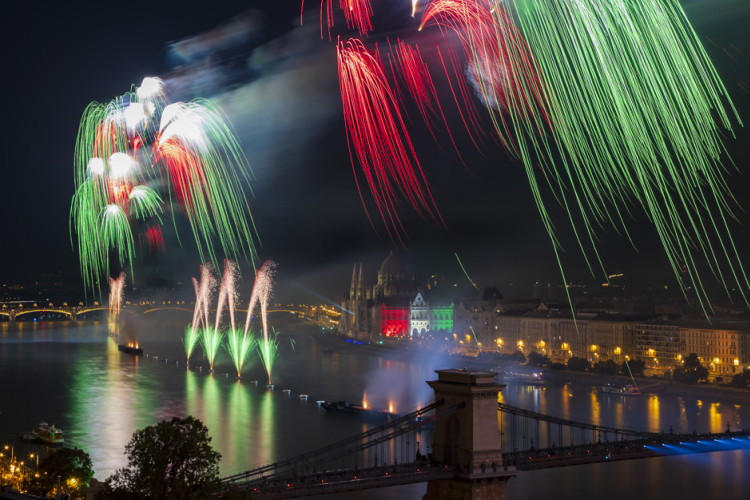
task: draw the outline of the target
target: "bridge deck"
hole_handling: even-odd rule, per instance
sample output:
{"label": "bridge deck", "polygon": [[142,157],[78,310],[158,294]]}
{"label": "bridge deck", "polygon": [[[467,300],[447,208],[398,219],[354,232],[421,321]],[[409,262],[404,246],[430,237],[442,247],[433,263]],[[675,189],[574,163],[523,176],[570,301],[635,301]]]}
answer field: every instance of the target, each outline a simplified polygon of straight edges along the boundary
{"label": "bridge deck", "polygon": [[282,499],[335,493],[339,492],[350,491],[424,482],[439,479],[450,479],[458,476],[457,469],[419,461],[413,463],[354,469],[336,470],[286,478],[274,477],[265,482],[239,483],[233,486],[248,490],[254,498]]}

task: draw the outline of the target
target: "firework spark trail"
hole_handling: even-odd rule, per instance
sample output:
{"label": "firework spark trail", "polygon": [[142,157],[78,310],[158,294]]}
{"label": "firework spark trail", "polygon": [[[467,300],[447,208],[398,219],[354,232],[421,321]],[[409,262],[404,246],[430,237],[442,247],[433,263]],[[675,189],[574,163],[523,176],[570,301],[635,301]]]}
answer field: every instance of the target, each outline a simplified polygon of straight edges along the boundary
{"label": "firework spark trail", "polygon": [[275,340],[269,336],[267,318],[267,311],[273,288],[276,263],[272,261],[268,260],[263,265],[257,273],[253,287],[247,313],[244,335],[248,335],[254,313],[256,306],[259,306],[261,317],[263,338],[258,342],[257,349],[268,375],[269,384],[271,384],[271,379],[273,364],[276,354],[276,347],[279,344]]}
{"label": "firework spark trail", "polygon": [[109,309],[109,314],[108,323],[110,336],[114,339],[119,342],[119,318],[123,300],[123,295],[126,276],[124,272],[121,272],[118,278],[110,278]]}
{"label": "firework spark trail", "polygon": [[435,141],[439,143],[432,129],[434,117],[440,116],[445,126],[454,148],[463,164],[462,159],[454,140],[441,106],[428,68],[421,56],[418,47],[412,47],[399,39],[392,52],[401,70],[402,79],[408,91],[415,103],[423,120],[427,126]]}
{"label": "firework spark trail", "polygon": [[476,284],[471,278],[468,274],[456,252],[455,255],[460,266],[466,277],[474,288],[479,291],[481,292],[481,291]]}
{"label": "firework spark trail", "polygon": [[[522,32],[531,47],[546,83],[545,97],[554,131],[554,143],[561,152],[559,165],[540,160],[549,177],[557,183],[557,195],[572,215],[576,207],[591,245],[596,250],[595,226],[608,221],[627,235],[623,212],[631,203],[642,207],[656,228],[676,277],[682,284],[680,269],[685,262],[694,270],[694,286],[704,309],[710,306],[696,263],[702,258],[729,294],[724,269],[739,286],[743,297],[750,286],[728,227],[734,201],[724,177],[721,157],[725,152],[721,127],[732,133],[732,118],[742,123],[719,77],[677,0],[643,0],[604,2],[600,0],[561,1],[555,0],[511,1]],[[539,193],[535,191],[538,207],[553,238],[549,217]],[[534,170],[526,166],[534,189]],[[572,201],[565,200],[567,190]]]}
{"label": "firework spark trail", "polygon": [[340,0],[340,5],[344,12],[345,17],[347,21],[347,26],[358,30],[360,36],[367,36],[368,31],[372,31],[372,26],[369,18],[373,15],[372,8],[370,4],[370,0]]}
{"label": "firework spark trail", "polygon": [[166,251],[165,244],[162,231],[160,226],[153,226],[147,225],[146,237],[150,252],[162,252],[162,253]]}
{"label": "firework spark trail", "polygon": [[230,329],[235,331],[235,307],[237,299],[236,282],[239,271],[236,263],[225,259],[224,272],[221,281],[219,292],[214,329],[218,330],[223,313],[224,307],[226,305],[230,318]]}
{"label": "firework spark trail", "polygon": [[[539,76],[529,49],[512,20],[502,8],[486,0],[435,0],[424,9],[419,30],[432,23],[437,24],[446,37],[448,31],[457,33],[468,64],[467,73],[472,84],[477,89],[489,112],[495,129],[502,145],[513,157],[520,158],[527,156],[527,145],[517,129],[534,135],[544,130],[546,123],[545,114],[539,105],[542,91]],[[451,59],[465,106],[476,130],[478,119],[473,117],[474,108],[454,56],[451,51]]]}
{"label": "firework spark trail", "polygon": [[418,6],[418,0],[412,0],[412,17],[415,17]]}
{"label": "firework spark trail", "polygon": [[226,332],[222,329],[204,328],[202,331],[202,335],[201,339],[205,354],[208,360],[211,372],[213,372],[215,359]]}
{"label": "firework spark trail", "polygon": [[187,361],[189,367],[190,358],[196,346],[201,343],[204,336],[204,331],[210,329],[209,322],[209,309],[212,299],[212,295],[217,283],[213,273],[213,267],[210,262],[200,266],[200,279],[192,278],[192,283],[196,297],[193,315],[192,322],[186,327],[183,342],[185,349]]}
{"label": "firework spark trail", "polygon": [[[347,42],[339,42],[337,47],[339,80],[344,110],[345,125],[351,156],[352,148],[358,158],[368,186],[391,240],[403,243],[402,234],[404,230],[396,212],[402,196],[412,206],[420,217],[430,216],[435,220],[444,225],[429,188],[424,173],[415,153],[398,106],[395,94],[388,85],[384,70],[379,60],[367,51],[359,40],[352,39]],[[362,191],[355,171],[355,178],[361,199],[367,211]],[[355,169],[353,157],[351,166]]]}
{"label": "firework spark trail", "polygon": [[[101,276],[109,273],[109,248],[117,249],[121,265],[133,266],[134,243],[129,224],[144,221],[148,227],[161,226],[161,216],[167,203],[176,229],[175,215],[181,210],[188,220],[202,260],[215,260],[217,245],[228,257],[255,260],[254,238],[255,228],[241,184],[250,180],[247,160],[234,134],[220,110],[204,100],[166,105],[162,82],[155,78],[145,78],[141,86],[107,104],[91,103],[83,114],[76,142],[75,165],[75,193],[72,201],[70,218],[71,240],[74,230],[77,236],[81,273],[88,289],[97,289]],[[162,186],[164,192],[160,193],[149,186]]]}
{"label": "firework spark trail", "polygon": [[227,333],[227,341],[225,345],[237,371],[237,377],[241,379],[241,373],[244,365],[248,358],[250,353],[257,347],[258,342],[255,336],[250,333],[245,333],[238,329],[230,328]]}

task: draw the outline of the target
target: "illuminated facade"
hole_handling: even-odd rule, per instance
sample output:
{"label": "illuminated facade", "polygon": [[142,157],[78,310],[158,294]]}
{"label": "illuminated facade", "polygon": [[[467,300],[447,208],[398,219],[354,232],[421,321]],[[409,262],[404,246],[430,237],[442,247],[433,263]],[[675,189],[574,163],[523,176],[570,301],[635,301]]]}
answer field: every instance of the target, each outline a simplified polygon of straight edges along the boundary
{"label": "illuminated facade", "polygon": [[377,341],[381,337],[424,337],[435,331],[451,332],[453,324],[453,306],[445,306],[430,308],[429,303],[422,295],[424,291],[408,273],[405,267],[391,253],[380,266],[375,283],[365,284],[362,265],[354,267],[349,293],[342,302],[344,313],[341,318],[340,329],[347,336],[361,340]]}
{"label": "illuminated facade", "polygon": [[429,308],[429,304],[422,296],[419,292],[413,302],[411,302],[409,314],[410,316],[409,333],[411,337],[424,337],[430,333],[431,317]]}

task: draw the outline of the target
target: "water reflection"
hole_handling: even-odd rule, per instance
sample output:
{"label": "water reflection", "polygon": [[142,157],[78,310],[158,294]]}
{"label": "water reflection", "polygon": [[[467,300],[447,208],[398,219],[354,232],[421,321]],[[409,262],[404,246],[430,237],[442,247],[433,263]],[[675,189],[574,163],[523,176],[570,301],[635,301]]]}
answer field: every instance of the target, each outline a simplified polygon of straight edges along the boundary
{"label": "water reflection", "polygon": [[[84,448],[93,458],[97,478],[103,479],[125,463],[124,448],[134,431],[173,416],[193,415],[207,423],[215,448],[222,454],[221,473],[236,472],[292,456],[361,432],[367,426],[346,416],[326,414],[313,403],[318,399],[361,400],[364,392],[381,407],[392,400],[397,410],[407,410],[430,401],[430,392],[424,381],[435,377],[433,370],[446,366],[443,361],[426,358],[411,362],[406,355],[392,360],[367,350],[341,348],[306,335],[298,334],[296,351],[285,352],[278,365],[279,389],[291,388],[292,396],[265,389],[263,368],[256,362],[250,363],[241,381],[162,362],[164,358],[184,359],[181,342],[182,324],[154,324],[139,339],[150,358],[138,358],[121,353],[107,337],[105,324],[64,322],[43,324],[21,323],[11,327],[4,323],[0,328],[0,391],[5,401],[25,403],[0,415],[3,433],[24,430],[43,420],[53,421],[65,431],[68,444]],[[736,428],[750,427],[750,406],[719,404],[714,400],[660,393],[631,398],[597,393],[594,383],[552,383],[540,388],[510,381],[499,397],[500,401],[571,419],[636,429],[667,430],[671,424],[675,430],[724,432],[727,420]],[[565,468],[561,477],[564,482],[586,484],[590,468]],[[618,476],[637,470],[618,464],[611,464],[610,473]],[[540,492],[542,478],[558,477],[539,473],[528,491]],[[662,480],[653,476],[652,468],[638,469],[644,482]],[[548,428],[540,426],[540,438],[546,442]],[[218,368],[219,372],[230,371],[229,360]],[[309,402],[298,400],[298,393],[310,394]],[[745,458],[738,467],[747,467],[750,459]],[[560,440],[553,427],[551,440]],[[247,382],[256,379],[262,382],[255,386]],[[679,463],[687,467],[699,460]],[[507,421],[503,432],[508,436]]]}

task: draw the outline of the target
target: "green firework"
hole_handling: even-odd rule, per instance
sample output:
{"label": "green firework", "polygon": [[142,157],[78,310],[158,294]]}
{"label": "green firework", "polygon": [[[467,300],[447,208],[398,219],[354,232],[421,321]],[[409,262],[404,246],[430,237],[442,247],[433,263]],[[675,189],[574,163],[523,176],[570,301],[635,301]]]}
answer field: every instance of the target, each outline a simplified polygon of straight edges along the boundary
{"label": "green firework", "polygon": [[278,356],[279,341],[278,340],[278,334],[274,329],[272,337],[270,334],[267,339],[257,342],[256,349],[263,365],[268,375],[268,383],[272,384],[272,372],[274,363]]}
{"label": "green firework", "polygon": [[238,378],[240,379],[243,366],[247,360],[250,353],[255,347],[257,343],[257,338],[251,334],[244,334],[242,329],[230,329],[227,331],[227,341],[225,345],[237,371]]}
{"label": "green firework", "polygon": [[182,341],[185,348],[186,358],[186,363],[189,367],[190,358],[195,348],[201,341],[202,336],[201,329],[193,326],[191,323],[185,329],[184,337]]}
{"label": "green firework", "polygon": [[222,343],[225,333],[223,330],[217,328],[213,329],[209,328],[202,329],[202,335],[201,339],[205,354],[209,362],[210,370],[214,371],[214,362],[219,349]]}
{"label": "green firework", "polygon": [[[750,286],[732,238],[729,224],[735,204],[725,178],[723,136],[734,135],[732,121],[741,122],[727,92],[677,0],[513,0],[510,4],[538,69],[539,81],[527,83],[527,88],[535,87],[541,97],[538,110],[509,106],[510,120],[503,120],[499,110],[490,110],[497,127],[510,121],[518,150],[513,151],[523,160],[538,208],[559,260],[559,248],[552,219],[547,209],[539,183],[548,184],[557,201],[566,209],[571,226],[592,272],[607,275],[597,250],[598,233],[610,223],[618,233],[630,238],[625,222],[634,206],[643,209],[655,227],[674,273],[685,292],[689,284],[683,280],[682,266],[689,268],[697,296],[704,308],[711,306],[699,270],[701,263],[726,287],[730,278],[737,283],[744,299]],[[510,58],[511,73],[525,72],[529,62]],[[482,92],[491,93],[503,85],[486,85]],[[501,22],[499,8],[494,13],[498,27]],[[491,74],[480,80],[491,81]]]}
{"label": "green firework", "polygon": [[[161,224],[161,213],[169,213],[177,230],[176,213],[184,214],[192,231],[202,260],[216,260],[220,249],[230,259],[244,258],[253,262],[256,256],[254,244],[255,228],[243,187],[251,178],[248,162],[232,128],[221,111],[206,100],[166,105],[160,79],[146,78],[140,87],[105,104],[93,103],[85,109],[79,128],[74,159],[75,192],[70,213],[71,244],[78,247],[81,272],[87,290],[100,288],[98,284],[110,273],[109,248],[115,249],[122,265],[132,266],[136,254],[133,234],[138,235],[138,221],[154,219],[148,226]],[[131,225],[130,232],[125,231],[125,221]],[[72,240],[74,231],[78,241]]]}

